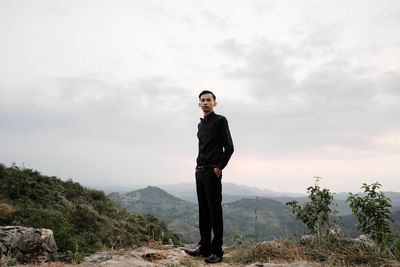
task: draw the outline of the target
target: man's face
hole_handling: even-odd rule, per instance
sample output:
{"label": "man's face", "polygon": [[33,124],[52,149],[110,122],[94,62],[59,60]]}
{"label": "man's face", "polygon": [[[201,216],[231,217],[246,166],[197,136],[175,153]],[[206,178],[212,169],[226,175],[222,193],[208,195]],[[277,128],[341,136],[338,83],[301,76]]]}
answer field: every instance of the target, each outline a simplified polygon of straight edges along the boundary
{"label": "man's face", "polygon": [[207,113],[211,112],[216,105],[217,104],[214,100],[212,94],[208,93],[209,94],[203,94],[200,98],[199,106],[203,111],[203,112]]}

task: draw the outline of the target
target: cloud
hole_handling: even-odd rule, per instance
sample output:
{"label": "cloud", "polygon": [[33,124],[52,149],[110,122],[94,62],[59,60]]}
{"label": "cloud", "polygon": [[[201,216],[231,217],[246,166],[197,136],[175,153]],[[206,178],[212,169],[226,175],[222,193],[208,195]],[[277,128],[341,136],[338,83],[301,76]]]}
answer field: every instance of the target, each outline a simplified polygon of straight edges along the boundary
{"label": "cloud", "polygon": [[246,80],[248,84],[248,89],[253,96],[257,98],[264,98],[273,97],[281,95],[285,95],[293,91],[295,84],[295,79],[293,78],[292,71],[285,61],[291,52],[289,48],[285,46],[278,46],[268,41],[262,40],[256,41],[254,46],[247,49],[246,53],[243,53],[244,48],[243,48],[232,40],[227,40],[222,45],[218,46],[219,50],[222,47],[230,47],[229,51],[236,54],[236,56],[241,56],[245,58],[245,66],[227,73],[226,76],[230,78]]}
{"label": "cloud", "polygon": [[16,90],[1,90],[4,97],[0,101],[0,123],[2,146],[0,157],[2,162],[15,161],[20,164],[25,162],[27,167],[34,167],[51,174],[60,175],[64,177],[77,177],[84,183],[95,184],[94,177],[104,185],[113,176],[115,184],[138,184],[143,177],[147,177],[149,183],[164,180],[165,184],[170,177],[180,177],[184,174],[176,173],[176,167],[172,168],[171,163],[181,156],[189,154],[192,159],[191,165],[195,164],[195,156],[190,153],[196,150],[196,129],[199,115],[196,107],[197,101],[190,92],[176,85],[169,78],[159,76],[143,78],[132,82],[120,83],[94,75],[89,76],[59,77],[31,93],[29,89],[13,88]]}
{"label": "cloud", "polygon": [[[297,83],[294,77],[296,69],[288,64],[295,55],[290,48],[270,41],[262,40],[257,40],[250,44],[240,44],[236,40],[228,39],[221,43],[216,49],[224,49],[234,62],[241,61],[244,65],[229,71],[225,74],[227,78],[242,81],[252,101],[246,104],[240,104],[234,101],[229,102],[228,113],[233,114],[241,128],[237,134],[241,135],[240,139],[246,140],[246,151],[272,151],[285,154],[300,150],[308,151],[311,147],[319,150],[326,146],[334,146],[349,147],[362,151],[379,150],[375,143],[371,142],[369,137],[399,126],[393,110],[400,111],[398,102],[386,101],[381,95],[397,94],[398,73],[392,73],[376,79],[368,76],[358,68],[352,68],[350,63],[339,57],[320,65],[317,69],[311,72],[302,80]],[[234,106],[239,106],[241,110],[236,110]]]}
{"label": "cloud", "polygon": [[190,110],[191,96],[187,91],[175,85],[167,79],[162,77],[152,77],[138,80],[132,83],[122,84],[102,79],[95,76],[79,76],[77,77],[59,77],[49,84],[50,88],[35,89],[35,94],[24,94],[28,89],[22,89],[17,99],[11,90],[6,95],[1,104],[1,123],[3,131],[28,134],[38,131],[52,131],[67,138],[73,137],[77,138],[107,140],[111,142],[143,145],[155,138],[161,132],[166,136],[171,137],[175,129],[179,129],[179,122],[189,123],[186,114],[192,114]]}
{"label": "cloud", "polygon": [[218,15],[208,11],[203,11],[202,14],[205,18],[208,23],[214,27],[216,27],[222,30],[226,30],[228,27],[228,25],[226,21],[223,17],[219,16]]}

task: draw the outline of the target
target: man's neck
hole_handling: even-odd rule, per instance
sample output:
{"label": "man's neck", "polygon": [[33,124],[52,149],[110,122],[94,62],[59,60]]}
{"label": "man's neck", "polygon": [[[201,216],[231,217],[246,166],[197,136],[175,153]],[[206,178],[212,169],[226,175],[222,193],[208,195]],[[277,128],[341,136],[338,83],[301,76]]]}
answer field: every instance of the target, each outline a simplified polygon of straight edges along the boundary
{"label": "man's neck", "polygon": [[212,110],[207,113],[203,112],[204,118],[205,118],[214,111]]}

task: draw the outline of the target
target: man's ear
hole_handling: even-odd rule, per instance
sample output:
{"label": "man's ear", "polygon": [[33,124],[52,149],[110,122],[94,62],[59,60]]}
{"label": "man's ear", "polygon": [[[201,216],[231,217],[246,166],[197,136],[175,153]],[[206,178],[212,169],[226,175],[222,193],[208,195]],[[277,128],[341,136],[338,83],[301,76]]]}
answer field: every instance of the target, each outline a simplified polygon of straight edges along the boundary
{"label": "man's ear", "polygon": [[199,101],[198,105],[201,109],[201,103]]}
{"label": "man's ear", "polygon": [[214,107],[217,106],[217,102],[214,102]]}

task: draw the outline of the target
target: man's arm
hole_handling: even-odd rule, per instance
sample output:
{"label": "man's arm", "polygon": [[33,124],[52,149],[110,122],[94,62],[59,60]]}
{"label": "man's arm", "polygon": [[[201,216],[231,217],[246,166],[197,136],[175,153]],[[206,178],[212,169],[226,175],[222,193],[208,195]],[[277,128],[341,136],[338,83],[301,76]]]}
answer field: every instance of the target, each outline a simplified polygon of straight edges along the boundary
{"label": "man's arm", "polygon": [[221,122],[219,126],[220,134],[221,139],[224,150],[217,165],[217,169],[223,170],[227,164],[232,155],[234,151],[234,148],[232,139],[229,128],[227,119],[224,117],[222,117]]}

